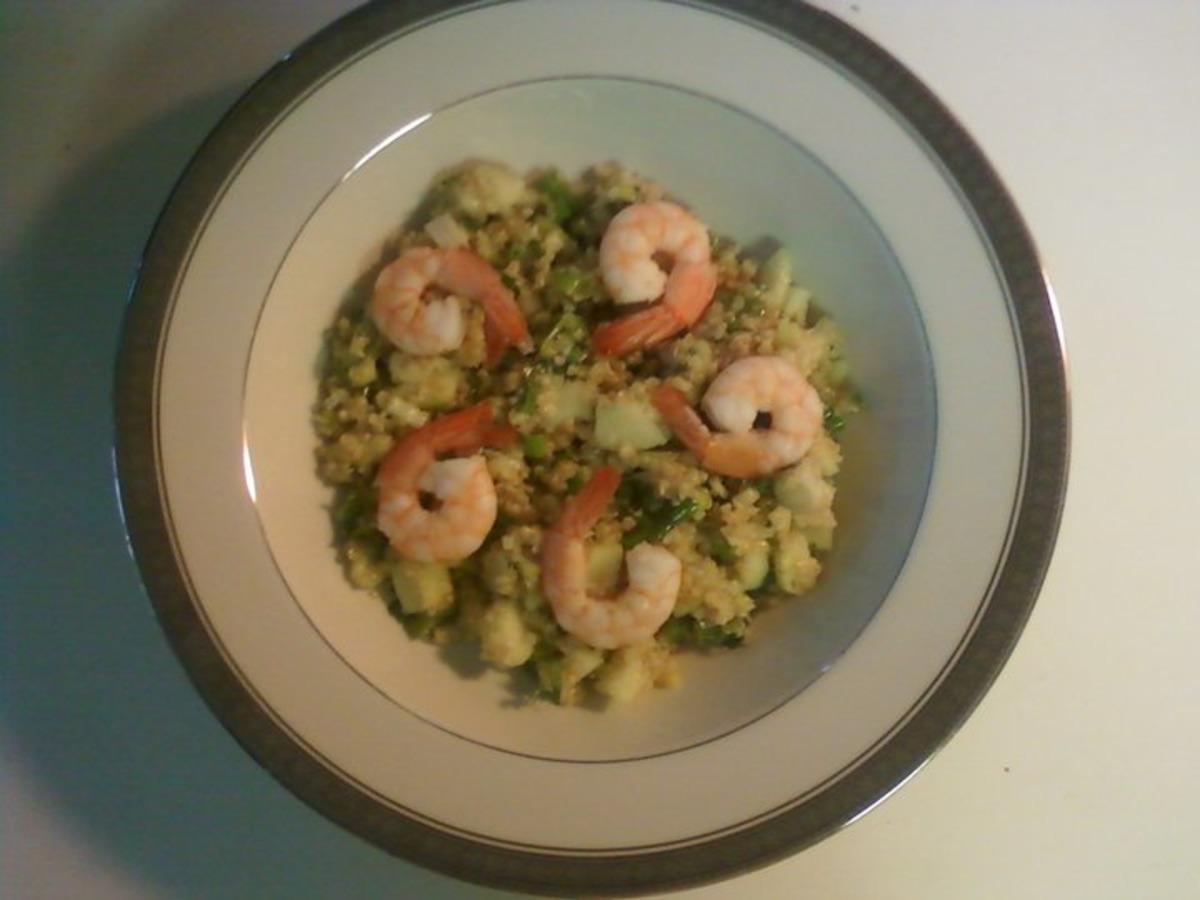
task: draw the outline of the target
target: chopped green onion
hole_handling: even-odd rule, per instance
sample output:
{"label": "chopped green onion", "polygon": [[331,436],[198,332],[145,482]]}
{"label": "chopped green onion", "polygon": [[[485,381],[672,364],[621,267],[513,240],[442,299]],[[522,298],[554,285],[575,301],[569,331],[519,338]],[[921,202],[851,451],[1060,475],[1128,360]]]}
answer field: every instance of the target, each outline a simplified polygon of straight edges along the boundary
{"label": "chopped green onion", "polygon": [[838,435],[845,427],[846,423],[845,419],[839,412],[829,406],[824,413],[824,425],[827,432],[831,435]]}
{"label": "chopped green onion", "polygon": [[531,459],[542,459],[548,456],[550,452],[550,442],[548,436],[540,433],[527,435],[524,440],[524,454]]}
{"label": "chopped green onion", "polygon": [[767,476],[747,480],[747,486],[756,491],[760,497],[772,497],[774,492],[774,481],[773,477]]}
{"label": "chopped green onion", "polygon": [[689,498],[670,506],[659,512],[646,515],[623,538],[623,544],[627,550],[643,542],[654,543],[660,541],[673,529],[694,515],[698,508],[696,501]]}
{"label": "chopped green onion", "polygon": [[561,371],[566,364],[582,361],[587,352],[587,327],[583,319],[576,313],[567,310],[557,321],[542,341],[537,351],[539,363],[553,371]]}
{"label": "chopped green onion", "polygon": [[774,567],[771,567],[768,571],[763,581],[756,588],[746,591],[750,596],[760,598],[764,596],[768,593],[777,589],[778,585]]}
{"label": "chopped green onion", "polygon": [[552,271],[550,275],[551,286],[557,291],[569,298],[574,298],[585,281],[585,275],[581,270],[573,266],[563,266]]}
{"label": "chopped green onion", "polygon": [[765,312],[765,307],[763,303],[756,299],[749,299],[744,304],[741,311],[742,315],[748,315],[757,317],[762,316]]}
{"label": "chopped green onion", "polygon": [[538,179],[534,186],[545,197],[551,216],[559,223],[565,222],[574,216],[580,209],[580,200],[574,195],[566,182],[557,173],[551,172]]}
{"label": "chopped green onion", "polygon": [[549,274],[549,284],[553,291],[559,296],[570,303],[577,303],[596,298],[598,291],[598,280],[594,273],[587,272],[574,265],[564,265],[556,268]]}
{"label": "chopped green onion", "polygon": [[740,630],[732,630],[733,627],[701,622],[691,615],[670,618],[663,626],[658,635],[660,639],[678,646],[688,646],[700,648],[737,647],[743,642],[743,635]]}
{"label": "chopped green onion", "polygon": [[721,566],[732,565],[737,559],[737,555],[729,542],[718,528],[704,530],[703,538],[705,550],[710,557]]}
{"label": "chopped green onion", "polygon": [[515,410],[520,413],[531,414],[536,410],[537,400],[537,383],[526,374],[526,380],[518,393],[515,403]]}

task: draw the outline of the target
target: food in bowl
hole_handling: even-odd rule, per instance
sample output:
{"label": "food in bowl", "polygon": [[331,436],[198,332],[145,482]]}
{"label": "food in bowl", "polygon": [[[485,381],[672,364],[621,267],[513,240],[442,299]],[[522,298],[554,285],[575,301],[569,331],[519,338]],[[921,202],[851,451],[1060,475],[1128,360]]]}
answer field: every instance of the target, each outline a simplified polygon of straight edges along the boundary
{"label": "food in bowl", "polygon": [[472,160],[439,175],[411,218],[388,243],[383,260],[354,286],[328,333],[315,415],[318,474],[331,488],[335,547],[353,585],[378,592],[411,635],[437,642],[475,641],[483,661],[520,674],[518,690],[564,704],[629,699],[646,689],[678,683],[677,652],[735,647],[743,641],[758,610],[813,587],[833,541],[839,430],[857,405],[837,326],[794,281],[787,250],[753,252],[709,231],[697,213],[668,197],[664,186],[614,163],[598,164],[571,180],[552,168],[521,174],[497,162]]}

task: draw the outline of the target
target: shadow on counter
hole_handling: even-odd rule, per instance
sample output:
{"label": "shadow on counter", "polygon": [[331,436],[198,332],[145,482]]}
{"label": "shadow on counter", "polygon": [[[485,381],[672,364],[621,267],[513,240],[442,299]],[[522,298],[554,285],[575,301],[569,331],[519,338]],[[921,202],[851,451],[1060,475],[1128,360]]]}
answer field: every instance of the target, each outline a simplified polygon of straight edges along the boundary
{"label": "shadow on counter", "polygon": [[6,399],[14,430],[6,437],[14,479],[6,488],[6,598],[2,608],[5,651],[3,730],[27,768],[96,846],[173,897],[224,897],[511,896],[464,885],[392,858],[321,818],[281,788],[238,747],[194,693],[155,620],[127,548],[114,484],[112,405],[114,358],[125,303],[141,250],[174,181],[210,127],[235,98],[233,91],[203,98],[141,128],[82,165],[32,225],[2,279],[11,321]]}

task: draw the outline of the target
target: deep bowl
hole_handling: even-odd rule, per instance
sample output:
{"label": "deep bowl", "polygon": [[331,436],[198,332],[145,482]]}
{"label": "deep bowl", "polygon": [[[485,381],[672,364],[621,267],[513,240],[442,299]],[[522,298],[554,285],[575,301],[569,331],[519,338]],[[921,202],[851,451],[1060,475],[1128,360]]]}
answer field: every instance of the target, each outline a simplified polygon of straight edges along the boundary
{"label": "deep bowl", "polygon": [[[876,46],[828,15],[794,4],[517,2],[504,4],[371,4],[324,31],[260,80],[210,137],[177,187],[151,241],[125,326],[117,399],[119,472],[132,544],[166,633],[213,711],[276,777],[324,814],[388,850],[465,879],[535,891],[608,894],[674,887],[727,876],[805,847],[869,809],[915,771],[956,729],[998,673],[1032,606],[1052,549],[1066,476],[1067,408],[1062,346],[1051,296],[1020,216],[977,148],[933,96]],[[717,230],[747,244],[768,237],[791,249],[800,279],[846,331],[849,363],[868,404],[844,435],[837,543],[818,590],[757,618],[751,642],[733,653],[686,659],[683,686],[602,712],[514,702],[510,679],[407,637],[375,598],[349,588],[332,550],[326,490],[315,477],[310,420],[322,334],[348,290],[441,168],[471,156],[574,172],[613,159],[663,182]],[[693,52],[663,55],[662,33],[684,35]]]}

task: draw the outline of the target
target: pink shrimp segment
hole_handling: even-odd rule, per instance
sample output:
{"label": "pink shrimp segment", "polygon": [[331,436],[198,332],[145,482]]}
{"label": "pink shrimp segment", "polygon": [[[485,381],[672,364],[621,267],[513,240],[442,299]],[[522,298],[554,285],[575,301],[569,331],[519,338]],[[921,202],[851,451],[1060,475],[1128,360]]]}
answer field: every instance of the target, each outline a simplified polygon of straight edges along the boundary
{"label": "pink shrimp segment", "polygon": [[[378,500],[377,525],[401,557],[423,561],[453,561],[463,559],[475,552],[483,543],[495,522],[498,507],[495,488],[483,456],[438,460],[442,454],[474,452],[485,446],[505,446],[516,438],[512,429],[494,424],[492,408],[487,402],[444,416],[402,437],[384,459],[377,474]],[[421,495],[431,495],[436,507],[427,509]]]}
{"label": "pink shrimp segment", "polygon": [[[458,297],[479,302],[484,313],[488,363],[493,366],[510,346],[527,353],[534,347],[522,311],[494,268],[477,254],[468,249],[419,247],[408,250],[382,270],[376,281],[370,309],[372,319],[383,334],[399,348],[416,355],[435,355],[456,349],[463,340],[464,326]],[[449,296],[430,298],[426,295],[433,286]]]}
{"label": "pink shrimp segment", "polygon": [[[601,276],[617,303],[656,302],[652,305],[600,326],[592,335],[593,349],[603,355],[622,355],[657,344],[693,326],[710,306],[717,284],[716,267],[712,264],[708,234],[702,223],[678,205],[663,201],[630,205],[613,218],[600,244]],[[664,272],[657,260],[660,255],[670,258],[669,272]]]}
{"label": "pink shrimp segment", "polygon": [[[823,407],[815,389],[793,365],[780,357],[745,357],[730,364],[711,382],[702,404],[714,424],[727,430],[713,432],[677,387],[664,383],[651,391],[651,400],[679,440],[697,456],[705,469],[727,477],[750,478],[769,474],[801,460],[809,450],[823,426]],[[753,426],[762,412],[771,416],[771,426],[760,429]]]}
{"label": "pink shrimp segment", "polygon": [[652,637],[672,613],[681,582],[681,565],[677,557],[662,547],[642,543],[626,553],[628,586],[613,598],[594,598],[587,593],[585,539],[610,503],[621,480],[619,472],[610,466],[597,469],[587,484],[567,502],[557,523],[544,535],[541,554],[543,592],[561,628],[596,649],[613,649],[638,643]]}

